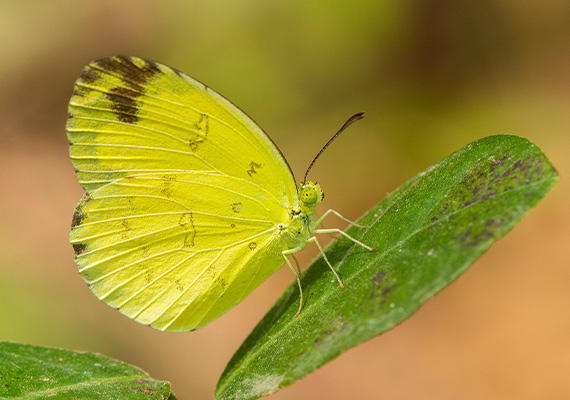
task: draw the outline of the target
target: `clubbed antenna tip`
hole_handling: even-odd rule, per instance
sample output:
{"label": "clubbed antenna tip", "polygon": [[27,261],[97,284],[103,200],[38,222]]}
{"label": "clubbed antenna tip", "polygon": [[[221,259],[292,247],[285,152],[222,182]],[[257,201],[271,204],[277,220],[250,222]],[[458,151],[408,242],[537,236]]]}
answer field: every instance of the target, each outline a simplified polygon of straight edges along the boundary
{"label": "clubbed antenna tip", "polygon": [[364,116],[364,112],[360,112],[355,114],[347,120],[339,130],[338,132],[334,134],[332,138],[326,143],[315,157],[307,169],[303,180],[303,184],[305,184],[308,174],[311,169],[317,160],[329,145],[349,126],[353,123],[363,118]]}

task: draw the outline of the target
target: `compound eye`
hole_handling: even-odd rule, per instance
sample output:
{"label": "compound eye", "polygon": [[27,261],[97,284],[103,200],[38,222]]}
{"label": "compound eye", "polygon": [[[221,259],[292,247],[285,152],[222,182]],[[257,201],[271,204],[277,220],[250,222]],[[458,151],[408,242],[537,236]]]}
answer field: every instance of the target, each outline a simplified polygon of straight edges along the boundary
{"label": "compound eye", "polygon": [[314,203],[314,202],[316,198],[316,194],[313,188],[307,187],[306,187],[302,189],[301,194],[302,201],[305,203]]}
{"label": "compound eye", "polygon": [[323,200],[324,196],[323,192],[319,185],[315,183],[309,182],[300,187],[299,192],[299,196],[302,203],[306,205],[311,206],[317,204]]}

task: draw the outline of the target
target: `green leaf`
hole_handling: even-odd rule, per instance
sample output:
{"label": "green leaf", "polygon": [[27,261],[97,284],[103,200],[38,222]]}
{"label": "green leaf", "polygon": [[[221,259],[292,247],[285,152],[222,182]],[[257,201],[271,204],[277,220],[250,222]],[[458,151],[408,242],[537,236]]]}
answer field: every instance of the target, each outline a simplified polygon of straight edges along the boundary
{"label": "green leaf", "polygon": [[558,174],[543,153],[527,139],[508,135],[497,135],[473,142],[407,182],[359,220],[359,224],[370,226],[369,230],[350,227],[349,234],[369,245],[377,247],[378,252],[369,252],[343,238],[328,246],[326,254],[346,286],[344,293],[321,258],[317,259],[302,276],[305,305],[299,316],[294,318],[298,305],[298,291],[295,282],[277,302],[245,341],[226,367],[216,388],[216,399],[254,399],[291,384],[350,348],[392,328],[414,313],[424,302],[455,279],[497,240],[509,232],[524,215],[537,204],[558,179]]}
{"label": "green leaf", "polygon": [[127,364],[94,353],[82,353],[36,346],[5,342],[0,342],[0,398],[37,399],[150,399],[174,399],[168,382],[154,380],[141,370]]}

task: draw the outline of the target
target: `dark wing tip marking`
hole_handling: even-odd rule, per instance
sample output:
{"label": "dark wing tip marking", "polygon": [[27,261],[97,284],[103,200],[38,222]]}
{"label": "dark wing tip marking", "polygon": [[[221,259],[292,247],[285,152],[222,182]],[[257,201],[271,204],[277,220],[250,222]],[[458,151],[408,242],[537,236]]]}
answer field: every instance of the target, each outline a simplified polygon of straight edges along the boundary
{"label": "dark wing tip marking", "polygon": [[88,64],[83,70],[78,80],[88,84],[92,84],[101,79],[101,76],[97,71],[93,70]]}
{"label": "dark wing tip marking", "polygon": [[[139,105],[136,100],[145,94],[145,87],[148,86],[155,75],[163,73],[158,64],[153,61],[124,56],[112,56],[99,59],[94,61],[85,67],[77,82],[88,84],[94,84],[105,79],[105,74],[113,76],[121,81],[120,86],[112,87],[106,91],[106,97],[112,104],[111,108],[120,122],[134,124],[138,122]],[[74,96],[84,97],[88,94],[89,89],[76,85],[74,92]]]}
{"label": "dark wing tip marking", "polygon": [[138,105],[136,99],[144,93],[134,91],[131,89],[123,87],[116,87],[109,90],[106,95],[108,99],[112,102],[112,107],[119,121],[130,124],[138,123]]}
{"label": "dark wing tip marking", "polygon": [[[157,63],[153,61],[126,56],[112,56],[99,59],[92,62],[91,64],[104,71],[112,73],[121,78],[127,86],[129,86],[135,89],[139,89],[141,85],[148,83],[154,76],[162,72]],[[138,63],[142,65],[137,65]]]}

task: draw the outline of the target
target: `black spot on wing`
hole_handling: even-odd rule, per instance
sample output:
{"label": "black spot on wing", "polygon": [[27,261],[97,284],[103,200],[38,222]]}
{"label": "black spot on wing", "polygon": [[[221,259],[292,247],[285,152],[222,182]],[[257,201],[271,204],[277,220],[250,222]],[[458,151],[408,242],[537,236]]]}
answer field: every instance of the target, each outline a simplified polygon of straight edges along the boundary
{"label": "black spot on wing", "polygon": [[243,210],[243,204],[241,202],[237,202],[230,204],[231,211],[237,214],[241,214]]}
{"label": "black spot on wing", "polygon": [[87,245],[79,243],[81,244],[74,244],[72,245],[74,249],[75,255],[75,256],[79,256],[80,254],[84,253],[86,249],[86,246]]}
{"label": "black spot on wing", "polygon": [[[71,229],[73,229],[79,225],[83,223],[84,219],[87,217],[87,213],[84,207],[85,203],[92,200],[91,196],[87,194],[83,196],[76,208],[75,208],[73,216],[71,225]],[[76,173],[78,172],[76,169]]]}
{"label": "black spot on wing", "polygon": [[199,144],[203,143],[206,139],[208,135],[209,131],[209,116],[206,114],[201,114],[199,119],[194,125],[196,130],[194,135],[189,140],[189,145],[192,151],[196,152]]}
{"label": "black spot on wing", "polygon": [[254,174],[257,174],[257,170],[261,168],[263,166],[253,161],[252,160],[249,166],[251,168],[245,172],[251,177],[253,177]]}
{"label": "black spot on wing", "polygon": [[87,216],[83,209],[81,207],[77,207],[79,208],[76,208],[74,213],[73,215],[71,227],[72,229],[76,227],[81,224],[86,217]]}

